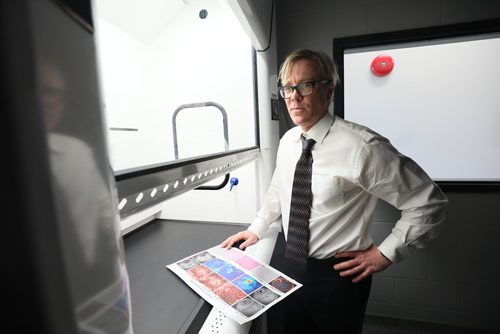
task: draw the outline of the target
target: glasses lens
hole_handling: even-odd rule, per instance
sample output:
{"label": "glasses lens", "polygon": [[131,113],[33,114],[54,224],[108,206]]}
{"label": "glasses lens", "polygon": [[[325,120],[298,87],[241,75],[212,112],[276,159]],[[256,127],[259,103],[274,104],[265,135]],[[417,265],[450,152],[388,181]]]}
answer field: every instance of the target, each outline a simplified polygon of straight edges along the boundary
{"label": "glasses lens", "polygon": [[287,98],[291,97],[293,89],[291,86],[284,86],[279,88],[280,93],[283,98]]}
{"label": "glasses lens", "polygon": [[311,94],[313,90],[313,83],[309,82],[308,82],[297,85],[297,89],[298,93],[302,96],[306,96]]}
{"label": "glasses lens", "polygon": [[279,88],[280,93],[283,98],[287,99],[291,97],[294,89],[296,90],[299,95],[304,96],[310,95],[313,91],[315,82],[305,82],[295,86],[283,86]]}

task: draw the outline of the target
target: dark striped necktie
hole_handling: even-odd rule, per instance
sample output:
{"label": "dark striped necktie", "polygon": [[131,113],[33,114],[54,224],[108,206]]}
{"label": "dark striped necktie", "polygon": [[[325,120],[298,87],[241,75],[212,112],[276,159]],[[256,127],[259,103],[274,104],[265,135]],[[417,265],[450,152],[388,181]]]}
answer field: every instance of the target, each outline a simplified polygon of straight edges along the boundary
{"label": "dark striped necktie", "polygon": [[301,273],[305,272],[306,268],[308,254],[309,232],[309,220],[312,201],[311,184],[312,165],[313,161],[311,150],[315,142],[313,139],[306,140],[302,135],[302,153],[297,163],[293,181],[290,210],[288,232],[286,246],[286,264],[294,271]]}

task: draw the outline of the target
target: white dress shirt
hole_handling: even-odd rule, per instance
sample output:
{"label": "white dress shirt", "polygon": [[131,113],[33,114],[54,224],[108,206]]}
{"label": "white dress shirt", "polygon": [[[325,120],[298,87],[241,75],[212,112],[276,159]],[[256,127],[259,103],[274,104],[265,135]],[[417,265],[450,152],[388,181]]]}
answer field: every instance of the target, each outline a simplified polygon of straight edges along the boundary
{"label": "white dress shirt", "polygon": [[[423,247],[426,241],[435,237],[444,218],[444,209],[448,201],[440,189],[414,161],[398,152],[387,139],[365,127],[327,114],[305,134],[306,138],[313,138],[316,142],[312,150],[313,159],[312,186],[313,199],[311,208],[310,227],[309,256],[320,259],[329,258],[339,252],[351,250],[364,250],[373,244],[370,230],[373,212],[378,198],[382,199],[401,210],[401,217],[385,240],[377,247],[385,256],[394,262],[401,261],[411,250]],[[270,224],[274,222],[281,216],[285,236],[287,235],[292,187],[296,163],[301,153],[301,128],[297,126],[289,130],[281,139],[277,155],[276,168],[262,207],[248,229],[253,232],[260,238],[267,232]]]}
{"label": "white dress shirt", "polygon": [[66,224],[72,223],[78,235],[79,247],[84,253],[88,265],[92,265],[103,259],[101,254],[96,253],[99,233],[103,233],[103,229],[107,228],[109,234],[114,234],[115,218],[110,207],[112,205],[108,190],[99,170],[91,148],[81,140],[70,136],[54,133],[49,133],[50,156],[54,179],[68,203],[68,210],[72,220]]}

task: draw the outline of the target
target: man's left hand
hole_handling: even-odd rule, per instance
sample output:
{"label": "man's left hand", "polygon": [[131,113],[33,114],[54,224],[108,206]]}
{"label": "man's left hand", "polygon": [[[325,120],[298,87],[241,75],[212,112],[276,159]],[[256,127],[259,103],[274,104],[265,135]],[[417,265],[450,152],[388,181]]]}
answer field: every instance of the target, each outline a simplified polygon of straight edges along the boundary
{"label": "man's left hand", "polygon": [[360,251],[349,251],[341,252],[335,255],[336,258],[352,258],[343,262],[336,264],[333,268],[339,272],[340,276],[344,277],[349,276],[353,276],[352,282],[355,283],[359,282],[370,275],[384,270],[392,264],[393,262],[385,257],[374,244],[367,249]]}

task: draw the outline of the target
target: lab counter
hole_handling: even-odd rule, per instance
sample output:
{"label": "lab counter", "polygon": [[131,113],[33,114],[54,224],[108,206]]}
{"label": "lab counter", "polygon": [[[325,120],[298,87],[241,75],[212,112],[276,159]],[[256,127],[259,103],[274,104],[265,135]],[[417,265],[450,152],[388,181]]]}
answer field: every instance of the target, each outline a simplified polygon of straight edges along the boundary
{"label": "lab counter", "polygon": [[124,237],[126,261],[130,282],[133,326],[135,333],[145,334],[172,333],[198,333],[213,307],[192,290],[176,275],[165,266],[194,253],[214,246],[230,235],[246,229],[248,225],[224,223],[200,222],[165,220],[155,220]]}

